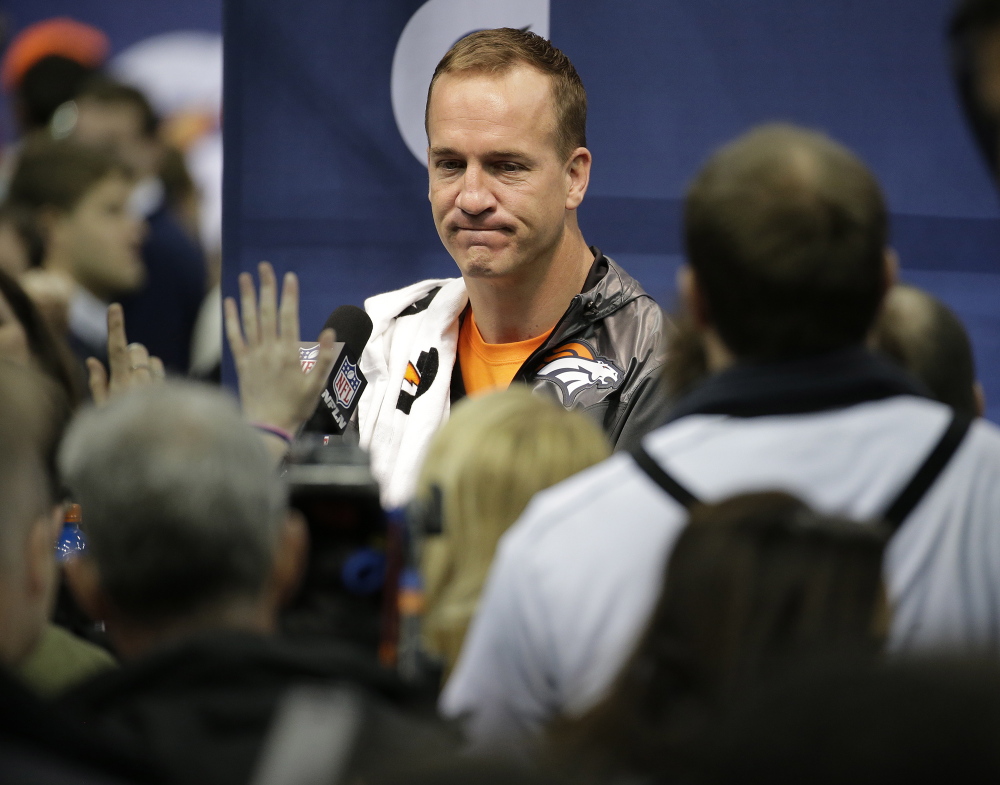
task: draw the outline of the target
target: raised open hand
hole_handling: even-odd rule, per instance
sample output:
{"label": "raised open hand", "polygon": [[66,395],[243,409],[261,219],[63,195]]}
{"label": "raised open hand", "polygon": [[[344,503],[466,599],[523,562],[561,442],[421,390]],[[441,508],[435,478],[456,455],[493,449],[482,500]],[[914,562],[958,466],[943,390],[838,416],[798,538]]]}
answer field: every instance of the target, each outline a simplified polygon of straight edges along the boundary
{"label": "raised open hand", "polygon": [[224,304],[225,328],[238,376],[240,396],[245,416],[254,424],[266,426],[294,434],[315,410],[322,388],[334,365],[334,332],[328,329],[320,335],[319,351],[315,366],[307,373],[303,373],[299,357],[300,332],[298,309],[299,286],[295,273],[285,273],[278,307],[278,288],[274,270],[268,262],[259,264],[260,296],[258,301],[252,276],[247,272],[239,275],[240,308],[232,298],[226,298]]}
{"label": "raised open hand", "polygon": [[118,303],[108,305],[107,314],[108,338],[107,346],[110,375],[98,358],[89,357],[86,362],[89,378],[89,385],[95,405],[103,405],[109,398],[131,389],[161,381],[166,377],[162,361],[157,357],[149,355],[146,347],[139,343],[128,344],[126,336],[123,309]]}

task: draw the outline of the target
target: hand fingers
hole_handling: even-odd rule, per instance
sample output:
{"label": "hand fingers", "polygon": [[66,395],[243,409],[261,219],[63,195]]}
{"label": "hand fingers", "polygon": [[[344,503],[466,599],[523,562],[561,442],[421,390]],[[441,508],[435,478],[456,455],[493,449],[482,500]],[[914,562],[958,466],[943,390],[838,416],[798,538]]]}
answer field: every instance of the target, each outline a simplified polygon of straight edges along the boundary
{"label": "hand fingers", "polygon": [[298,311],[299,290],[297,276],[291,272],[287,272],[284,277],[280,307],[280,337],[285,340],[299,342],[300,330]]}
{"label": "hand fingers", "polygon": [[161,359],[156,356],[150,356],[149,358],[150,372],[153,383],[159,383],[165,381],[166,377],[165,368]]}
{"label": "hand fingers", "polygon": [[240,309],[242,320],[243,334],[248,345],[253,346],[257,345],[260,340],[257,311],[257,299],[252,276],[248,273],[241,273],[238,277],[240,296]]}
{"label": "hand fingers", "polygon": [[88,383],[94,403],[99,406],[104,404],[108,398],[108,376],[103,364],[97,359],[93,357],[86,358],[86,365],[88,372]]}
{"label": "hand fingers", "polygon": [[228,296],[224,301],[224,318],[225,329],[230,349],[236,362],[239,363],[247,351],[247,347],[241,330],[239,313],[234,299]]}
{"label": "hand fingers", "polygon": [[127,379],[129,372],[129,360],[127,340],[125,330],[123,309],[120,304],[114,303],[108,306],[107,315],[108,338],[107,342],[109,371],[111,379]]}
{"label": "hand fingers", "polygon": [[274,339],[277,335],[277,282],[273,268],[268,262],[261,262],[258,267],[260,286],[259,311],[259,327],[261,340]]}
{"label": "hand fingers", "polygon": [[149,353],[145,346],[139,343],[133,343],[128,345],[128,349],[130,380],[133,383],[148,384],[152,378]]}

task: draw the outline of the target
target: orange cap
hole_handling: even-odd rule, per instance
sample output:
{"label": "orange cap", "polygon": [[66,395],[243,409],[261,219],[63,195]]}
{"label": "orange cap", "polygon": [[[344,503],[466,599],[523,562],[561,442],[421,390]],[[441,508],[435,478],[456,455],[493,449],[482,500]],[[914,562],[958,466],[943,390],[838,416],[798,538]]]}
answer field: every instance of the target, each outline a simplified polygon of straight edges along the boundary
{"label": "orange cap", "polygon": [[99,29],[66,17],[58,17],[39,22],[24,29],[12,40],[0,66],[0,83],[7,92],[17,87],[28,70],[46,56],[59,55],[78,62],[87,67],[96,68],[102,65],[108,56],[110,46],[107,36]]}
{"label": "orange cap", "polygon": [[76,503],[66,505],[64,521],[66,523],[73,523],[78,524],[82,522],[81,506]]}

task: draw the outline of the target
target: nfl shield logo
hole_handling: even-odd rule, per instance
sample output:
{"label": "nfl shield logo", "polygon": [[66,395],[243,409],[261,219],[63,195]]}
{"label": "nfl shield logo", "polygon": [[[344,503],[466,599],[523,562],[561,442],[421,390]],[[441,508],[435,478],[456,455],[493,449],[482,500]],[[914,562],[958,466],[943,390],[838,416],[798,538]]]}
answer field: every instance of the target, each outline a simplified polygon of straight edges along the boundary
{"label": "nfl shield logo", "polygon": [[309,372],[315,366],[319,350],[319,344],[308,347],[300,347],[299,352],[300,363],[303,372]]}
{"label": "nfl shield logo", "polygon": [[345,357],[341,366],[338,370],[334,380],[333,387],[337,402],[344,408],[350,407],[361,384],[357,369],[357,365]]}

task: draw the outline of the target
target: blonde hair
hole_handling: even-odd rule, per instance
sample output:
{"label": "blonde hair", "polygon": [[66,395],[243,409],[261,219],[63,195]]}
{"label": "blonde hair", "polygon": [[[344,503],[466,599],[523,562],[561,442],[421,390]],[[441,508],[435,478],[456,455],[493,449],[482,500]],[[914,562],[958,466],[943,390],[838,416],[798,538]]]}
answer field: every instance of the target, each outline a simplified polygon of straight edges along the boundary
{"label": "blonde hair", "polygon": [[599,426],[583,413],[563,409],[558,403],[519,386],[503,391],[461,401],[431,443],[417,486],[417,499],[428,500],[435,485],[440,490],[443,534],[425,541],[421,560],[426,586],[427,610],[424,621],[424,636],[428,647],[445,658],[448,667],[454,664],[475,609],[499,539],[521,514],[534,494],[610,456],[609,444]]}

